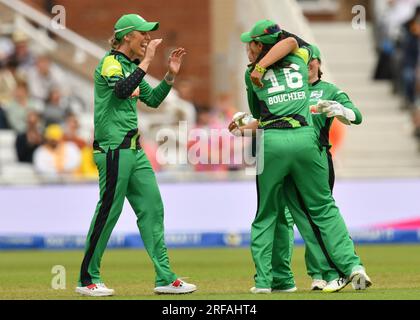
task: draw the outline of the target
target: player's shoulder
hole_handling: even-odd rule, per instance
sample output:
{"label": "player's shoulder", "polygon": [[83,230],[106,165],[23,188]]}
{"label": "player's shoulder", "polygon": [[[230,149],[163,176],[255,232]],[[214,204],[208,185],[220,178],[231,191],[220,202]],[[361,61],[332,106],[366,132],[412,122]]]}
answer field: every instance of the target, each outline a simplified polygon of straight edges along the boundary
{"label": "player's shoulder", "polygon": [[332,83],[324,81],[321,81],[322,88],[326,91],[330,92],[330,94],[337,98],[340,96],[343,96],[347,98],[349,97],[348,94],[336,85]]}
{"label": "player's shoulder", "polygon": [[111,52],[107,52],[107,53],[103,58],[100,63],[97,69],[99,69],[98,70],[102,76],[108,76],[118,75],[122,74],[122,65],[120,61],[119,60],[118,55],[116,55]]}
{"label": "player's shoulder", "polygon": [[327,81],[321,80],[320,82],[319,80],[318,86],[322,86],[324,88],[332,91],[336,91],[337,92],[342,90],[336,85],[332,83]]}
{"label": "player's shoulder", "polygon": [[306,64],[308,64],[310,60],[312,54],[310,49],[308,47],[304,46],[296,49],[292,52],[291,56],[297,57],[301,59]]}
{"label": "player's shoulder", "polygon": [[108,54],[103,57],[102,63],[103,65],[112,64],[121,65],[120,59],[119,59],[118,55],[116,55],[111,52],[108,53]]}

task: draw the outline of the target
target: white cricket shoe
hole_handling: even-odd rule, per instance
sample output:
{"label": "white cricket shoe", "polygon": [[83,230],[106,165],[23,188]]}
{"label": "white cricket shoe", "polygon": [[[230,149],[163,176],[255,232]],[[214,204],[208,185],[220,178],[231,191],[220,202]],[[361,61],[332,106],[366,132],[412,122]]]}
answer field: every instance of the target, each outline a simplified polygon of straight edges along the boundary
{"label": "white cricket shoe", "polygon": [[354,267],[349,279],[351,280],[353,289],[358,290],[364,290],[371,286],[372,282],[370,278],[367,274],[364,267],[360,266]]}
{"label": "white cricket shoe", "polygon": [[250,290],[251,293],[256,294],[269,294],[273,291],[272,290],[271,288],[260,288],[252,287]]}
{"label": "white cricket shoe", "polygon": [[283,289],[273,289],[272,292],[275,293],[292,293],[297,291],[298,290],[296,286],[288,289],[281,290]]}
{"label": "white cricket shoe", "polygon": [[347,286],[350,282],[349,278],[339,278],[331,281],[322,289],[323,292],[330,293],[337,292],[341,290]]}
{"label": "white cricket shoe", "polygon": [[155,287],[153,291],[157,294],[184,294],[191,293],[197,290],[197,289],[196,285],[188,283],[179,279],[178,279],[166,286]]}
{"label": "white cricket shoe", "polygon": [[311,290],[314,291],[318,291],[322,290],[327,286],[327,282],[325,280],[319,279],[313,279],[311,286]]}
{"label": "white cricket shoe", "polygon": [[101,283],[97,284],[92,284],[88,286],[80,287],[76,287],[76,292],[82,295],[87,296],[96,296],[94,297],[110,296],[114,295],[114,290],[112,289],[107,288],[104,283]]}

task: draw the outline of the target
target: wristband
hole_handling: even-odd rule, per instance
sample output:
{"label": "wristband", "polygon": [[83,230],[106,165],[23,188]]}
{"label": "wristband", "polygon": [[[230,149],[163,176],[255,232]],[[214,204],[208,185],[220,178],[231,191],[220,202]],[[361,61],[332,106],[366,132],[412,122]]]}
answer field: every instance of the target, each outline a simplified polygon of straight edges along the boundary
{"label": "wristband", "polygon": [[261,74],[264,74],[267,70],[267,69],[263,67],[258,64],[255,65],[255,70]]}
{"label": "wristband", "polygon": [[173,85],[175,80],[175,76],[173,76],[168,73],[167,72],[164,78],[164,80],[168,83],[166,84]]}

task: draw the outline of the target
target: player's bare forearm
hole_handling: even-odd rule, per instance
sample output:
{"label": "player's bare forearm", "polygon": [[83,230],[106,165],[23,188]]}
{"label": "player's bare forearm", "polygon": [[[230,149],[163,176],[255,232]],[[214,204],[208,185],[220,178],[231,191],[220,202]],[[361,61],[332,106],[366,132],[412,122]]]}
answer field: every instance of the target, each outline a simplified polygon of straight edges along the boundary
{"label": "player's bare forearm", "polygon": [[258,87],[262,88],[263,84],[262,79],[265,73],[267,68],[288,55],[294,51],[299,48],[297,40],[291,37],[285,39],[280,41],[272,48],[270,50],[258,63],[255,68],[252,72],[250,76],[252,83]]}
{"label": "player's bare forearm", "polygon": [[148,70],[149,66],[151,63],[153,59],[148,57],[141,61],[142,62],[138,65],[138,69],[139,68],[145,72],[145,74]]}
{"label": "player's bare forearm", "polygon": [[292,52],[297,49],[298,49],[298,44],[297,40],[291,37],[285,39],[280,41],[272,48],[269,51],[258,63],[261,67],[266,68],[285,57]]}

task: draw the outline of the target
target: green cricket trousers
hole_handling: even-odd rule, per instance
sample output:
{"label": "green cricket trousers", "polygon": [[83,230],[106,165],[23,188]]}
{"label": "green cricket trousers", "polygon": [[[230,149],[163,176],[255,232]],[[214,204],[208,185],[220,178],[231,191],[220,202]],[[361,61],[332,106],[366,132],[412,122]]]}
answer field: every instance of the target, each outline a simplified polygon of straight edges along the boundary
{"label": "green cricket trousers", "polygon": [[[300,233],[306,235],[305,248],[305,262],[308,275],[313,279],[322,279],[328,282],[344,275],[331,259],[327,251],[322,238],[319,234],[317,227],[308,216],[306,209],[299,197],[298,191],[292,179],[288,177],[285,185],[286,201],[287,205],[286,210],[286,217],[290,231],[290,255],[289,262],[292,257],[294,239],[293,226],[295,222],[294,220],[298,220],[298,228]],[[328,182],[332,194],[335,178],[332,157],[328,149],[324,147],[321,155],[325,158],[328,170],[324,171],[329,174],[323,178]]]}
{"label": "green cricket trousers", "polygon": [[145,248],[153,263],[156,274],[155,285],[160,286],[167,285],[176,280],[177,276],[171,271],[166,247],[164,241],[164,226],[163,222],[164,212],[162,200],[153,170],[147,157],[142,149],[135,150],[131,149],[117,149],[94,154],[94,159],[99,171],[100,198],[87,236],[85,252],[80,274],[79,285],[87,286],[93,283],[101,283],[100,270],[101,260],[114,226],[117,222],[122,210],[125,198],[127,198],[137,217],[137,223]]}
{"label": "green cricket trousers", "polygon": [[[290,230],[285,213],[285,208],[287,196],[286,183],[288,176],[296,187],[297,197],[301,206],[305,208],[303,217],[311,226],[310,232],[303,232],[302,236],[305,242],[311,240],[316,241],[321,240],[329,257],[340,272],[347,276],[351,274],[352,268],[360,264],[360,259],[354,254],[354,247],[343,220],[332,196],[328,182],[325,178],[328,174],[328,168],[313,127],[303,127],[294,129],[271,129],[265,130],[263,138],[263,151],[259,155],[259,165],[265,165],[257,177],[258,209],[251,230],[251,251],[256,268],[255,283],[257,288],[289,289],[295,285],[290,266]],[[301,220],[295,219],[298,229]]]}

